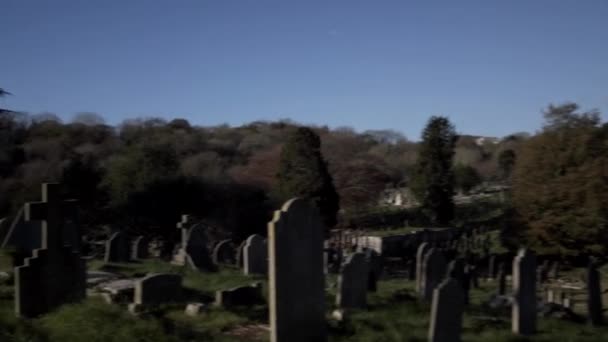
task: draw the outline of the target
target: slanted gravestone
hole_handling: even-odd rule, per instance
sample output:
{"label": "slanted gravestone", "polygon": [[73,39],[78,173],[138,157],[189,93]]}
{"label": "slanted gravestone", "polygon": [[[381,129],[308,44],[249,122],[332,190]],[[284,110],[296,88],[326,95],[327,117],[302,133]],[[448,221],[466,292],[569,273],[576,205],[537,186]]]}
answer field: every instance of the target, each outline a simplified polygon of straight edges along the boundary
{"label": "slanted gravestone", "polygon": [[272,221],[268,225],[269,271],[269,303],[271,336],[271,342],[322,342],[327,340],[327,331],[325,319],[325,281],[323,271],[323,255],[324,227],[321,221],[318,211],[314,205],[303,199],[292,199],[283,205],[282,210],[276,210]]}
{"label": "slanted gravestone", "polygon": [[258,282],[247,286],[243,286],[232,288],[228,290],[224,290],[216,291],[215,301],[214,305],[226,308],[237,306],[249,306],[258,304],[262,304],[265,302],[262,294],[262,284]]}
{"label": "slanted gravestone", "polygon": [[137,311],[143,306],[152,306],[174,302],[178,302],[181,300],[182,282],[182,276],[177,274],[150,274],[145,277],[136,281],[135,282],[134,298],[133,303],[129,306],[129,310],[133,312]]}
{"label": "slanted gravestone", "polygon": [[586,275],[587,289],[587,304],[589,319],[589,323],[593,326],[599,326],[603,324],[603,310],[602,299],[601,282],[599,273],[593,261],[588,264]]}
{"label": "slanted gravestone", "polygon": [[213,254],[212,255],[213,261],[216,265],[225,264],[235,264],[235,252],[234,248],[230,239],[220,241],[213,250]]}
{"label": "slanted gravestone", "polygon": [[267,264],[268,266],[267,253],[268,251],[265,239],[259,235],[255,234],[247,238],[245,246],[243,249],[244,260],[243,258],[244,266],[244,274],[248,275],[257,274],[267,274]]}
{"label": "slanted gravestone", "polygon": [[464,306],[464,298],[461,286],[457,280],[447,277],[433,292],[433,297],[432,301],[430,325],[428,337],[428,341],[433,342],[461,342],[462,321]]}
{"label": "slanted gravestone", "polygon": [[[37,220],[42,222],[41,226],[42,230],[41,248],[34,250],[32,256],[25,259],[24,265],[15,268],[15,310],[17,316],[32,317],[47,313],[65,303],[80,301],[86,297],[86,266],[78,251],[71,246],[65,244],[64,232],[67,214],[74,210],[74,201],[61,201],[60,196],[60,188],[59,184],[44,183],[42,187],[42,201],[26,203],[24,207],[24,217],[27,222]],[[77,231],[71,233],[76,235]]]}
{"label": "slanted gravestone", "polygon": [[423,294],[423,278],[422,271],[423,259],[428,250],[430,246],[427,242],[423,242],[417,249],[416,258],[416,292],[421,295]]}
{"label": "slanted gravestone", "polygon": [[121,232],[114,232],[111,236],[106,242],[105,256],[104,261],[107,263],[122,263],[129,262],[130,258],[130,247],[128,237],[125,233]]}
{"label": "slanted gravestone", "polygon": [[336,300],[336,305],[340,308],[346,309],[353,308],[365,308],[367,304],[367,292],[369,268],[370,266],[368,261],[363,253],[355,253],[348,256],[342,267],[342,269],[338,279],[338,288]]}
{"label": "slanted gravestone", "polygon": [[422,276],[423,295],[422,298],[426,300],[431,300],[432,298],[433,291],[438,284],[443,280],[446,274],[446,263],[443,255],[438,249],[432,248],[426,253],[423,259]]}
{"label": "slanted gravestone", "polygon": [[138,260],[147,259],[149,255],[148,249],[149,247],[149,240],[143,236],[137,236],[133,241],[131,247],[131,260]]}
{"label": "slanted gravestone", "polygon": [[534,252],[526,249],[520,249],[516,257],[513,262],[513,270],[512,274],[513,282],[512,329],[513,333],[523,335],[531,335],[535,333],[536,329],[537,309],[536,286],[536,256]]}

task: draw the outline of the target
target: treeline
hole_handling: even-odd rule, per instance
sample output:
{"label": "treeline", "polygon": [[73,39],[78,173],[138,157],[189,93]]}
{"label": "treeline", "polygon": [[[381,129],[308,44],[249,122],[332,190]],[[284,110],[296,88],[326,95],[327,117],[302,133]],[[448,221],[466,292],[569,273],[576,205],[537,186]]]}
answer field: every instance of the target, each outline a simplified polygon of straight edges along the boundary
{"label": "treeline", "polygon": [[[158,232],[168,231],[183,212],[196,215],[233,234],[244,235],[263,229],[272,209],[276,208],[282,199],[277,177],[282,147],[300,125],[291,121],[255,122],[238,127],[221,126],[209,127],[192,126],[186,119],[165,120],[156,118],[127,120],[115,127],[106,124],[101,116],[91,113],[77,114],[70,123],[62,123],[57,116],[50,114],[29,115],[4,110],[0,115],[0,217],[11,216],[24,201],[39,200],[39,187],[41,182],[60,182],[65,185],[66,195],[80,200],[80,220],[85,226],[94,228],[104,224],[127,226]],[[377,205],[380,194],[384,188],[407,185],[417,156],[418,145],[394,130],[380,130],[358,133],[349,128],[311,127],[320,138],[320,152],[338,195],[341,215],[368,209]],[[496,160],[499,152],[521,138],[514,137],[506,140],[507,144],[471,144],[473,137],[462,137],[456,147],[456,161],[473,169],[479,180],[500,177]]]}

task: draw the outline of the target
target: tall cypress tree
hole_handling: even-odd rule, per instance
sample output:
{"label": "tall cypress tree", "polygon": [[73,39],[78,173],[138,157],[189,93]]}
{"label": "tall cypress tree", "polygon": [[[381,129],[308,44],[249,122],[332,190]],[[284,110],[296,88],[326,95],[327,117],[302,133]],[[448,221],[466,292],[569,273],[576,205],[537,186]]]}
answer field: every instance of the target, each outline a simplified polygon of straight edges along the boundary
{"label": "tall cypress tree", "polygon": [[454,204],[453,200],[454,188],[453,160],[455,143],[457,138],[454,127],[446,117],[432,116],[428,122],[423,132],[411,188],[421,204],[423,213],[435,224],[447,224],[454,218]]}
{"label": "tall cypress tree", "polygon": [[277,174],[278,180],[278,193],[282,199],[296,197],[308,198],[317,206],[327,227],[333,227],[337,221],[336,216],[339,209],[339,197],[335,189],[332,178],[328,171],[327,164],[323,158],[320,150],[321,144],[319,136],[309,128],[300,127],[291,135],[281,151],[279,170]]}

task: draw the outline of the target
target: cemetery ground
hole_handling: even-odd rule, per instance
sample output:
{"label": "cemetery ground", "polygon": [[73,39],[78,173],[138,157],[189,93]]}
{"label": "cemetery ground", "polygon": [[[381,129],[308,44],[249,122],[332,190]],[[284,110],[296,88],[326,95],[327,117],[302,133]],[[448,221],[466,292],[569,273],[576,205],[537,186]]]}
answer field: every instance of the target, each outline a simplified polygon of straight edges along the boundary
{"label": "cemetery ground", "polygon": [[[12,285],[10,279],[0,280],[0,341],[177,341],[268,341],[268,309],[266,305],[260,305],[225,309],[214,307],[212,303],[215,291],[262,281],[266,295],[266,278],[262,276],[244,276],[237,268],[223,267],[216,273],[204,273],[158,261],[123,264],[105,264],[101,261],[89,261],[89,270],[107,270],[127,277],[140,276],[150,272],[176,273],[184,276],[183,285],[188,295],[208,305],[200,316],[191,317],[184,314],[184,303],[167,304],[134,316],[123,306],[104,302],[99,296],[89,296],[83,303],[65,305],[53,312],[31,320],[15,318]],[[330,274],[327,278],[326,299],[330,341],[426,341],[429,327],[430,305],[419,300],[414,289],[414,282],[402,277],[386,275],[378,284],[377,292],[368,292],[368,309],[351,310],[344,321],[338,321],[330,316],[335,304],[336,276]],[[608,341],[608,328],[592,327],[585,323],[575,323],[560,319],[538,317],[538,334],[528,338],[512,335],[509,308],[491,309],[485,304],[496,290],[496,281],[481,280],[479,289],[472,289],[470,295],[471,302],[465,310],[462,341]],[[584,316],[586,312],[584,298],[578,297],[574,304],[574,312]],[[564,278],[579,279],[585,269],[576,269],[563,271]],[[608,287],[607,269],[603,269],[603,289]],[[0,259],[0,269],[5,266]],[[604,302],[608,299],[605,293]]]}

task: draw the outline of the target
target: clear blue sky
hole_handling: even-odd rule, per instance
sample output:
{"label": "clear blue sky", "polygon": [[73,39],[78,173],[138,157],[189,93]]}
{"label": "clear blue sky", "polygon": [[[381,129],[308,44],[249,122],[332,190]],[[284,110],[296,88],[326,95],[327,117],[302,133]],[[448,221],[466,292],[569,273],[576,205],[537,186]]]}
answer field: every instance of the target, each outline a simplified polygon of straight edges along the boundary
{"label": "clear blue sky", "polygon": [[198,125],[239,124],[261,119],[290,118],[299,122],[353,127],[358,130],[392,128],[416,141],[428,117],[435,114],[448,115],[460,133],[501,136],[518,131],[534,132],[541,126],[541,109],[551,102],[577,101],[585,109],[597,108],[608,118],[608,0],[427,1],[285,0],[218,0],[214,1],[192,0],[0,0],[0,87],[15,94],[0,101],[4,107],[35,113],[48,111],[68,120],[77,112],[90,111],[102,114],[110,124],[120,123],[125,118],[142,116],[183,117]]}

